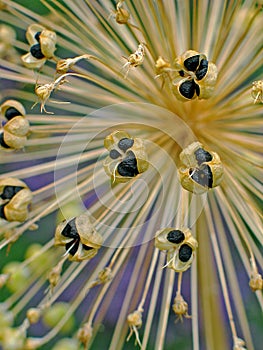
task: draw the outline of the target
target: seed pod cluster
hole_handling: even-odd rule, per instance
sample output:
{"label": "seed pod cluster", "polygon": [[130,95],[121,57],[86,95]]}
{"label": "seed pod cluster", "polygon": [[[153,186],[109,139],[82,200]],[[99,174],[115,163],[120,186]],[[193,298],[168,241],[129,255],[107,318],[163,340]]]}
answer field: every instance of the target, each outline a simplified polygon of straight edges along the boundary
{"label": "seed pod cluster", "polygon": [[184,272],[190,267],[194,257],[194,252],[196,251],[198,244],[196,240],[193,236],[190,230],[186,228],[182,229],[178,229],[169,227],[157,231],[155,238],[155,247],[161,250],[167,251],[167,262],[166,266],[172,269],[177,272]]}
{"label": "seed pod cluster", "polygon": [[178,172],[181,183],[184,188],[189,191],[197,194],[201,194],[206,192],[206,191],[219,185],[222,179],[223,175],[223,166],[221,161],[217,153],[206,150],[200,142],[194,142],[184,149],[180,154],[180,159],[183,164],[183,166],[179,168]]}
{"label": "seed pod cluster", "polygon": [[28,215],[28,207],[32,200],[32,193],[26,184],[22,181],[18,179],[14,178],[8,178],[4,179],[0,179],[0,218],[4,219],[8,221],[14,221],[23,222],[27,219]]}
{"label": "seed pod cluster", "polygon": [[64,246],[66,250],[69,254],[69,260],[74,261],[78,261],[89,260],[95,256],[100,248],[103,242],[103,240],[101,236],[94,228],[87,213],[84,213],[68,221],[64,221],[59,224],[56,229],[55,236],[55,246]]}
{"label": "seed pod cluster", "polygon": [[177,73],[175,78],[173,81],[173,91],[175,95],[179,100],[184,101],[188,101],[196,98],[201,99],[206,99],[210,98],[213,93],[214,89],[217,79],[217,68],[215,64],[207,60],[207,58],[205,55],[193,50],[188,50],[178,57],[175,61],[174,65]]}
{"label": "seed pod cluster", "polygon": [[127,132],[121,131],[115,131],[104,139],[104,144],[105,148],[109,150],[109,156],[105,159],[104,164],[104,168],[106,173],[111,177],[113,182],[119,183],[123,183],[128,181],[147,170],[149,165],[147,160],[147,156],[143,139],[137,138],[132,138]]}
{"label": "seed pod cluster", "polygon": [[28,27],[26,34],[26,37],[30,45],[30,51],[26,54],[22,56],[22,61],[26,67],[34,69],[38,69],[42,67],[46,61],[48,59],[52,58],[56,49],[56,44],[57,38],[55,32],[48,30],[42,26],[38,24],[33,24]]}
{"label": "seed pod cluster", "polygon": [[0,149],[11,150],[18,150],[23,148],[26,144],[30,126],[28,121],[25,117],[25,110],[21,103],[15,100],[8,100],[1,105],[1,114],[7,121],[3,126],[0,132]]}

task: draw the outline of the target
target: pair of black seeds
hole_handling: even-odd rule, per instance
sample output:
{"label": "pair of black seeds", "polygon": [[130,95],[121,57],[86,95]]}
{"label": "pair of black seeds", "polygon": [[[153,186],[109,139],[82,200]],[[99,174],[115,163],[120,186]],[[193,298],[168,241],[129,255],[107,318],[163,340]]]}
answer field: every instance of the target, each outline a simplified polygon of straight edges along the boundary
{"label": "pair of black seeds", "polygon": [[[13,107],[9,107],[5,112],[5,116],[8,121],[9,121],[13,118],[17,116],[21,115],[21,114],[17,109]],[[6,143],[4,140],[4,132],[0,133],[0,145],[4,148],[10,148]]]}
{"label": "pair of black seeds", "polygon": [[189,170],[189,174],[194,181],[201,185],[205,187],[212,188],[213,180],[213,176],[212,172],[210,168],[207,164],[203,164],[204,162],[208,162],[212,160],[212,155],[208,152],[201,148],[198,148],[194,153],[199,166],[199,168]]}
{"label": "pair of black seeds", "polygon": [[35,44],[31,46],[30,51],[31,55],[36,58],[39,59],[41,59],[45,57],[42,52],[41,50],[40,41],[40,36],[41,32],[37,32],[35,35],[35,38],[38,42],[38,44]]}
{"label": "pair of black seeds", "polygon": [[[1,195],[0,196],[1,199],[6,200],[6,199],[10,200],[20,191],[25,187],[17,186],[5,186]],[[7,203],[0,205],[0,217],[4,219],[6,219],[5,213],[4,212],[4,208]]]}
{"label": "pair of black seeds", "polygon": [[[133,177],[139,174],[137,166],[137,160],[133,152],[128,150],[127,155],[123,161],[118,165],[117,170],[120,175],[126,177]],[[127,138],[122,138],[118,143],[118,148],[124,152],[125,152],[134,145],[134,141],[135,140]],[[112,159],[116,159],[120,157],[121,155],[117,150],[113,149],[114,150],[111,150],[109,155]]]}
{"label": "pair of black seeds", "polygon": [[[66,237],[71,238],[73,240],[65,244],[66,251],[68,251],[70,255],[74,256],[76,253],[78,249],[80,242],[80,237],[77,230],[76,225],[76,218],[70,220],[62,231],[61,234]],[[86,245],[82,244],[84,250],[89,250],[93,249],[93,248]]]}
{"label": "pair of black seeds", "polygon": [[[199,64],[200,55],[196,55],[186,59],[184,62],[184,65],[187,70],[195,72],[196,78],[198,81],[204,78],[207,72],[208,68],[208,62],[206,59],[202,59]],[[198,97],[200,94],[200,89],[199,85],[195,83],[194,79],[192,79],[184,82],[180,85],[179,90],[182,95],[186,98],[190,99],[194,97],[195,91]],[[179,72],[180,76],[184,77],[185,75],[184,71],[182,70],[180,71]]]}
{"label": "pair of black seeds", "polygon": [[[179,244],[183,242],[185,238],[185,236],[183,232],[179,230],[171,230],[167,235],[167,240],[172,243]],[[191,259],[192,252],[192,248],[187,244],[182,244],[180,248],[179,249],[179,257],[180,261],[185,262],[189,261],[190,257]]]}

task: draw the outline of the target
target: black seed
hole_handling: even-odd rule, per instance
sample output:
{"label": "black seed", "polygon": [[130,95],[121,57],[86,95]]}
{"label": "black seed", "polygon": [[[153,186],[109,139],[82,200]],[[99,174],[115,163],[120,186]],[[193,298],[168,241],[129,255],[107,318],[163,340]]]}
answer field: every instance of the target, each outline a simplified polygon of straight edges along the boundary
{"label": "black seed", "polygon": [[189,169],[191,170],[189,172],[192,179],[199,184],[206,187],[211,188],[212,188],[213,180],[213,176],[210,167],[206,164],[202,164],[201,167],[194,170]]}
{"label": "black seed", "polygon": [[41,49],[40,44],[36,44],[32,46],[31,45],[30,51],[31,55],[36,58],[39,59],[41,59],[45,57],[42,52]]}
{"label": "black seed", "polygon": [[133,152],[131,151],[129,151],[127,157],[119,164],[117,168],[118,172],[121,176],[128,177],[133,177],[139,174],[137,167],[137,161]]}
{"label": "black seed", "polygon": [[127,150],[128,149],[132,147],[134,143],[134,140],[132,139],[126,138],[124,138],[120,140],[118,144],[118,146],[122,151],[126,152]]}
{"label": "black seed", "polygon": [[183,232],[179,230],[174,230],[170,231],[167,235],[167,240],[172,243],[178,244],[182,242],[185,238],[185,236]]}
{"label": "black seed", "polygon": [[6,219],[6,217],[4,211],[4,206],[6,205],[0,205],[0,218]]}
{"label": "black seed", "polygon": [[37,41],[40,42],[40,38],[41,32],[40,31],[36,33],[35,36],[34,36]]}
{"label": "black seed", "polygon": [[197,96],[201,95],[200,94],[200,89],[199,85],[195,83],[195,88]]}
{"label": "black seed", "polygon": [[208,61],[204,59],[202,59],[198,68],[198,70],[197,68],[195,75],[196,73],[197,80],[200,80],[204,78],[207,72],[208,68]]}
{"label": "black seed", "polygon": [[84,250],[92,250],[93,248],[89,246],[83,244],[82,247],[83,245]]}
{"label": "black seed", "polygon": [[17,193],[23,189],[24,189],[24,187],[18,186],[5,186],[3,192],[0,196],[3,199],[12,199],[15,195]]}
{"label": "black seed", "polygon": [[213,157],[212,156],[210,153],[201,148],[198,149],[194,152],[195,154],[196,159],[198,163],[198,165],[200,165],[204,162],[208,162],[212,160]]}
{"label": "black seed", "polygon": [[75,222],[76,218],[73,218],[72,220],[68,222],[64,229],[62,230],[61,234],[66,237],[77,239],[79,240],[80,239],[77,230]]}
{"label": "black seed", "polygon": [[199,58],[200,56],[198,55],[196,55],[188,58],[184,61],[184,65],[188,71],[196,71],[197,68],[199,64]]}
{"label": "black seed", "polygon": [[122,155],[116,150],[114,149],[112,150],[111,150],[109,154],[110,158],[115,159],[116,159]]}
{"label": "black seed", "polygon": [[187,80],[180,85],[179,90],[182,95],[186,98],[190,99],[194,96],[195,92],[195,84],[194,80]]}
{"label": "black seed", "polygon": [[21,115],[21,114],[17,109],[13,107],[10,107],[6,110],[5,115],[6,119],[10,120],[15,117],[19,115]]}
{"label": "black seed", "polygon": [[189,245],[185,244],[184,244],[180,247],[179,252],[179,259],[183,262],[188,262],[191,257],[192,253],[192,249]]}
{"label": "black seed", "polygon": [[66,243],[65,248],[67,249],[65,250],[69,252],[69,255],[70,253],[73,257],[75,255],[78,249],[79,244],[79,240],[73,240],[70,242]]}
{"label": "black seed", "polygon": [[180,76],[183,77],[185,76],[185,74],[183,70],[180,70],[179,73]]}
{"label": "black seed", "polygon": [[10,147],[5,143],[4,138],[4,134],[2,133],[0,133],[0,146],[2,146],[4,148],[12,148]]}

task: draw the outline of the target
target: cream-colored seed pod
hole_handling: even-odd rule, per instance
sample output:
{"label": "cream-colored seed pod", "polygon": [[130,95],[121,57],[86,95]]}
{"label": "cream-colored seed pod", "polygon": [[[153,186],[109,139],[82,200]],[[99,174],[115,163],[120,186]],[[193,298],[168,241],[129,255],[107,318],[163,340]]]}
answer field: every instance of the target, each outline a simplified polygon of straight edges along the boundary
{"label": "cream-colored seed pod", "polygon": [[[26,113],[25,109],[21,103],[15,100],[7,100],[0,106],[1,116],[2,116],[9,120],[16,116],[20,115],[21,116],[25,116],[26,114]],[[10,115],[11,113],[11,117]]]}
{"label": "cream-colored seed pod", "polygon": [[182,185],[185,189],[196,194],[201,194],[206,192],[210,189],[215,187],[219,185],[222,180],[223,176],[223,166],[219,156],[216,152],[207,151],[200,142],[194,142],[183,150],[180,155],[180,159],[183,164],[178,170],[178,174]]}
{"label": "cream-colored seed pod", "polygon": [[0,180],[0,217],[8,221],[14,221],[23,222],[27,219],[28,215],[28,207],[31,203],[32,199],[32,193],[26,184],[22,181],[18,179],[12,178],[8,178]]}
{"label": "cream-colored seed pod", "polygon": [[25,145],[27,141],[27,134],[28,136],[30,126],[28,121],[25,117],[25,110],[22,104],[15,100],[8,100],[1,105],[1,115],[8,120],[3,126],[1,135],[0,148],[11,150],[16,149],[14,150],[22,149]]}
{"label": "cream-colored seed pod", "polygon": [[106,137],[104,141],[104,145],[109,151],[109,156],[105,160],[103,164],[105,171],[109,177],[111,177],[113,183],[124,183],[129,181],[133,178],[147,170],[149,165],[148,160],[147,154],[145,148],[144,140],[137,138],[132,138],[127,132],[121,131],[116,131]]}
{"label": "cream-colored seed pod", "polygon": [[48,30],[44,27],[40,25],[36,24],[31,24],[28,28],[26,35],[28,41],[30,45],[30,52],[22,56],[22,60],[25,66],[33,69],[42,67],[46,61],[48,59],[52,58],[56,49],[56,44],[57,38],[55,32]]}
{"label": "cream-colored seed pod", "polygon": [[170,227],[166,228],[164,228],[156,232],[155,239],[155,247],[161,250],[168,250],[176,248],[186,240],[193,236],[192,235],[191,231],[187,228],[177,229]]}
{"label": "cream-colored seed pod", "polygon": [[95,230],[93,226],[87,213],[84,213],[68,221],[64,221],[59,224],[56,229],[55,236],[55,246],[65,246],[66,251],[69,253],[69,260],[73,261],[77,261],[88,260],[94,257],[97,253],[101,246],[103,242],[102,236]]}
{"label": "cream-colored seed pod", "polygon": [[165,266],[172,269],[177,272],[184,272],[190,267],[194,257],[194,253],[199,245],[196,240],[193,236],[190,230],[186,228],[178,229],[169,227],[157,231],[155,238],[155,247],[161,250],[167,251],[167,262]]}
{"label": "cream-colored seed pod", "polygon": [[179,100],[184,101],[188,101],[196,98],[201,99],[206,99],[212,96],[217,79],[217,68],[215,64],[207,60],[207,58],[205,55],[193,50],[188,50],[181,55],[175,60],[174,65],[176,73],[172,83],[173,85],[173,91],[175,95]]}

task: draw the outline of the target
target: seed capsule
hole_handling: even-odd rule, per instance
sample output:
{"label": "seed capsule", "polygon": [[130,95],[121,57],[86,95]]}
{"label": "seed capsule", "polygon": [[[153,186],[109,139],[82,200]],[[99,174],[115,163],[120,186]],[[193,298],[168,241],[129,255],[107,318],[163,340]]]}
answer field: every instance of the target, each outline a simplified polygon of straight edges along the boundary
{"label": "seed capsule", "polygon": [[13,178],[8,178],[4,179],[0,179],[0,217],[8,221],[16,221],[23,222],[27,219],[28,215],[28,207],[32,200],[32,193],[25,183],[19,179]]}
{"label": "seed capsule", "polygon": [[0,146],[5,149],[12,149],[10,150],[17,149],[15,150],[21,149],[24,147],[27,141],[27,136],[29,132],[29,127],[30,127],[29,123],[25,117],[25,110],[21,103],[17,101],[13,100],[8,100],[1,105],[1,115],[8,120],[4,125],[0,133]]}
{"label": "seed capsule", "polygon": [[113,182],[119,183],[120,182],[124,183],[135,177],[139,174],[147,170],[148,166],[147,156],[143,140],[138,138],[133,138],[127,133],[123,131],[116,131],[111,134],[105,138],[104,145],[109,151],[109,156],[105,159],[104,164],[104,168],[106,173],[111,177]]}
{"label": "seed capsule", "polygon": [[208,61],[206,56],[198,52],[191,50],[185,52],[175,60],[175,71],[177,71],[177,75],[173,81],[174,90],[173,88],[174,93],[179,100],[184,101],[188,101],[195,98],[202,99],[206,99],[210,97],[213,93],[217,78],[217,69],[214,63]]}
{"label": "seed capsule", "polygon": [[55,32],[48,30],[42,26],[37,24],[31,24],[28,28],[26,35],[28,41],[31,46],[29,51],[30,52],[22,56],[22,60],[25,66],[29,68],[37,69],[42,67],[47,59],[52,58],[56,49],[55,45],[57,40]]}
{"label": "seed capsule", "polygon": [[181,183],[183,187],[189,191],[197,194],[201,194],[206,192],[206,191],[219,185],[222,179],[223,175],[223,167],[220,159],[217,153],[205,150],[202,144],[198,142],[194,142],[183,150],[180,155],[180,159],[183,164],[183,166],[179,168],[178,172]]}
{"label": "seed capsule", "polygon": [[167,251],[167,262],[166,266],[178,272],[182,272],[188,269],[192,262],[194,257],[194,253],[198,245],[197,241],[193,236],[190,230],[186,228],[182,229],[177,229],[169,227],[160,230],[156,233],[155,240],[155,247],[161,250]]}
{"label": "seed capsule", "polygon": [[69,221],[64,221],[60,223],[57,227],[55,234],[55,245],[60,245],[65,246],[66,251],[70,254],[69,260],[73,261],[77,261],[88,260],[92,258],[96,255],[102,244],[103,240],[101,236],[94,228],[90,221],[89,217],[87,213],[84,213],[74,218]]}

